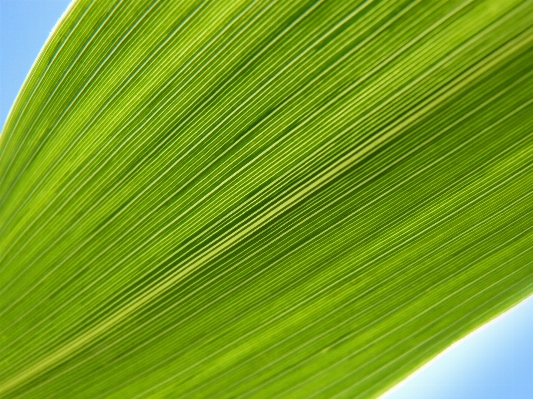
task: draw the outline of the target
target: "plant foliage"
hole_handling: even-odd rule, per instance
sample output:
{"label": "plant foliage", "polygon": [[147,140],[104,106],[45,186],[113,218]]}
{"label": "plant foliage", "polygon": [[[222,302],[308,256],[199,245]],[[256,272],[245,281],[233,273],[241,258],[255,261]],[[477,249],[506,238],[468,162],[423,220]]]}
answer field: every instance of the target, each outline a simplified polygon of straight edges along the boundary
{"label": "plant foliage", "polygon": [[329,398],[378,396],[452,343],[533,293],[533,2],[529,0],[229,0],[225,1],[75,0],[54,29],[21,90],[0,136],[0,397],[134,398],[139,397],[220,398]]}

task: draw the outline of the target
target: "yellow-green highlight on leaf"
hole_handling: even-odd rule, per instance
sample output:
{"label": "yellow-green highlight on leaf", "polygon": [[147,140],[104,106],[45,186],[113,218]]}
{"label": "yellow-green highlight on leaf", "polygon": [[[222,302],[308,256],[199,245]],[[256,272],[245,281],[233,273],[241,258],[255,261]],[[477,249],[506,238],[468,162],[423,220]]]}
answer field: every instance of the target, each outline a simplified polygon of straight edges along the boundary
{"label": "yellow-green highlight on leaf", "polygon": [[0,136],[0,398],[362,398],[379,396],[457,340],[533,293],[533,0],[344,0],[244,1],[75,0],[56,26],[25,82]]}

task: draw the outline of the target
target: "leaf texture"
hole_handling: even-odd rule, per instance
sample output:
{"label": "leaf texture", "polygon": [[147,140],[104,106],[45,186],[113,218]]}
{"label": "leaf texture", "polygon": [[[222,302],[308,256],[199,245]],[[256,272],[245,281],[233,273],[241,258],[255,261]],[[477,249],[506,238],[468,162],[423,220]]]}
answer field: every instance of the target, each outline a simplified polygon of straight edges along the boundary
{"label": "leaf texture", "polygon": [[458,339],[533,293],[533,2],[529,0],[475,0],[107,1],[75,0],[55,28],[21,90],[0,137],[0,397],[138,398],[330,398],[377,397]]}

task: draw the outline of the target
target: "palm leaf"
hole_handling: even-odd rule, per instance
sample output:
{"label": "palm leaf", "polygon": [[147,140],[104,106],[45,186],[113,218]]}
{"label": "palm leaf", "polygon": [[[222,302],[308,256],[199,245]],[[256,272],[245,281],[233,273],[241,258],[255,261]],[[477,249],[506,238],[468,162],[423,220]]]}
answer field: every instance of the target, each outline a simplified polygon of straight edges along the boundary
{"label": "palm leaf", "polygon": [[177,397],[258,398],[374,397],[388,389],[455,341],[533,293],[533,2],[528,0],[236,1],[76,1],[71,5],[54,30],[24,84],[0,136],[0,395],[4,397]]}

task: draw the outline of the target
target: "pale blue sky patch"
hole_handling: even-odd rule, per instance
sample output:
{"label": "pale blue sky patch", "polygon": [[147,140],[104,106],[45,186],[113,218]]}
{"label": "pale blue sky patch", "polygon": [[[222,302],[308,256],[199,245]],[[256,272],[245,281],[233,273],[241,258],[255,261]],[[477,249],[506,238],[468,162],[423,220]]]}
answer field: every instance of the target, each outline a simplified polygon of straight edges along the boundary
{"label": "pale blue sky patch", "polygon": [[533,399],[533,296],[458,342],[397,387],[380,399]]}
{"label": "pale blue sky patch", "polygon": [[12,104],[16,97],[30,69],[54,26],[70,3],[70,0],[0,0],[0,126],[3,126]]}

